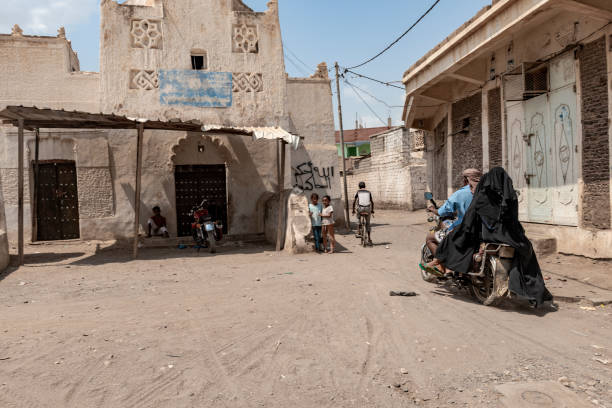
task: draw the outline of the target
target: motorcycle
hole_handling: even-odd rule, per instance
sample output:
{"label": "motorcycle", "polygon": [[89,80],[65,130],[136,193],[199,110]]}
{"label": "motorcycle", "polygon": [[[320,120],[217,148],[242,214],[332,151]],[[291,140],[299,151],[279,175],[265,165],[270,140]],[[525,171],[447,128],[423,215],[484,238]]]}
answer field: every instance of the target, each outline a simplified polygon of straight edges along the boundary
{"label": "motorcycle", "polygon": [[207,207],[207,200],[205,199],[198,205],[193,207],[189,214],[195,219],[191,226],[192,234],[193,238],[196,243],[198,251],[203,247],[207,247],[210,253],[216,253],[216,243],[222,239],[223,235],[223,226],[220,221],[213,222]]}
{"label": "motorcycle", "polygon": [[[473,255],[472,269],[467,273],[460,273],[456,272],[451,276],[446,276],[442,274],[434,274],[425,270],[421,269],[421,276],[423,280],[432,283],[449,281],[455,286],[461,289],[467,289],[474,299],[487,306],[493,306],[499,304],[505,298],[510,298],[508,287],[509,273],[514,255],[514,248],[504,244],[481,242],[478,252]],[[428,222],[435,222],[435,225],[431,228],[438,244],[449,234],[448,229],[456,217],[442,217],[435,215],[428,218]],[[424,265],[433,261],[434,256],[425,243],[421,249],[421,263]],[[425,199],[431,202],[437,210],[438,208],[431,192],[425,194]]]}

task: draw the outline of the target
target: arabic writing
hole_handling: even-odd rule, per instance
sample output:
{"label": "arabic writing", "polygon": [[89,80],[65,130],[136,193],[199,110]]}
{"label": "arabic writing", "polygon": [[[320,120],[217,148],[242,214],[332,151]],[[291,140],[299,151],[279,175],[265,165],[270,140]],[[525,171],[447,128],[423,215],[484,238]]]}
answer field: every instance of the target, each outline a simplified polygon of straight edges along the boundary
{"label": "arabic writing", "polygon": [[334,176],[334,167],[329,167],[321,168],[314,166],[312,162],[305,162],[293,168],[294,172],[294,187],[297,187],[305,191],[310,191],[316,189],[323,189],[331,187],[331,180]]}

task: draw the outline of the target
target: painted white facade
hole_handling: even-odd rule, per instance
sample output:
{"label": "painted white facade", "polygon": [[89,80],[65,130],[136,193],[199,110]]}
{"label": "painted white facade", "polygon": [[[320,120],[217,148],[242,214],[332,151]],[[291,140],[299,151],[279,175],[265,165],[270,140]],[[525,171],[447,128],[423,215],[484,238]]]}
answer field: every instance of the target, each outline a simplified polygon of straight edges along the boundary
{"label": "painted white facade", "polygon": [[[277,1],[271,1],[266,12],[253,12],[239,0],[201,1],[196,8],[190,1],[153,0],[118,3],[112,0],[102,0],[101,5],[101,73],[79,73],[78,59],[62,31],[57,38],[42,38],[19,35],[0,35],[0,72],[25,72],[10,78],[9,90],[0,88],[0,106],[21,105],[110,113],[138,118],[197,120],[205,124],[233,127],[278,127],[304,138],[299,150],[286,149],[287,156],[284,188],[293,188],[293,166],[307,159],[320,169],[336,166],[330,81],[319,72],[307,79],[288,79],[285,71]],[[146,131],[144,136],[141,205],[142,231],[146,230],[146,223],[152,206],[160,205],[172,236],[177,232],[175,168],[182,165],[224,165],[226,174],[228,233],[234,235],[263,234],[269,224],[278,222],[266,216],[278,187],[276,165],[276,141],[256,141],[248,137],[220,132],[195,133],[156,131]],[[123,239],[131,237],[134,214],[134,202],[136,131],[49,131],[42,129],[39,160],[70,160],[76,165],[79,205],[80,239]],[[4,126],[0,131],[0,165],[11,238],[16,230],[16,129]],[[318,192],[341,199],[337,172]],[[30,171],[26,181],[26,220],[31,218],[30,202],[33,179]],[[26,132],[25,164],[34,160],[32,133]],[[54,69],[33,62],[42,52],[52,56]],[[192,62],[194,56],[203,58],[203,69],[196,69]],[[18,92],[26,80],[32,92]],[[305,98],[317,104],[301,104],[294,101]],[[26,222],[26,240],[30,235],[30,222]]]}

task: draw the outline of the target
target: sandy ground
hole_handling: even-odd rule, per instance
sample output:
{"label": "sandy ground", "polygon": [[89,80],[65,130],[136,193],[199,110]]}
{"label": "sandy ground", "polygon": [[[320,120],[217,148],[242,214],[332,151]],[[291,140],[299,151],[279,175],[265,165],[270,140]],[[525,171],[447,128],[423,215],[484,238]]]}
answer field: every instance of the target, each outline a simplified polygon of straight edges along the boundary
{"label": "sandy ground", "polygon": [[[524,307],[488,308],[474,303],[466,294],[422,281],[417,271],[418,250],[426,228],[423,215],[391,212],[376,216],[373,248],[360,248],[353,236],[338,236],[344,252],[332,255],[277,255],[271,248],[226,246],[216,255],[176,249],[146,249],[139,261],[131,261],[127,250],[82,244],[28,247],[27,266],[0,276],[0,407],[394,407],[501,406],[496,384],[565,378],[567,387],[588,404],[612,407],[612,361],[612,327],[612,307],[583,308],[578,304],[561,303],[558,312],[550,309],[536,313]],[[417,291],[417,298],[389,297],[389,290]]]}

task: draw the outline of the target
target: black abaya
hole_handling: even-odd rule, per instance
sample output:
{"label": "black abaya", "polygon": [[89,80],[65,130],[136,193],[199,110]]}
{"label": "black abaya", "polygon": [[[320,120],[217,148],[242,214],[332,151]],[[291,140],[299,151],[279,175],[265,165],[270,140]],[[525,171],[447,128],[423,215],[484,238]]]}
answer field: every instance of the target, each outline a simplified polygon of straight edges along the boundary
{"label": "black abaya", "polygon": [[527,299],[536,305],[540,305],[545,301],[552,300],[552,296],[545,286],[539,265],[531,243],[526,236],[523,228],[518,218],[518,205],[517,194],[513,187],[512,181],[504,169],[500,167],[496,167],[482,177],[475,191],[473,200],[461,224],[444,239],[436,252],[436,257],[448,268],[459,273],[469,273],[472,267],[472,260],[474,253],[478,251],[481,242],[506,244],[515,248],[515,254],[512,266],[509,272],[509,290],[519,296]]}

